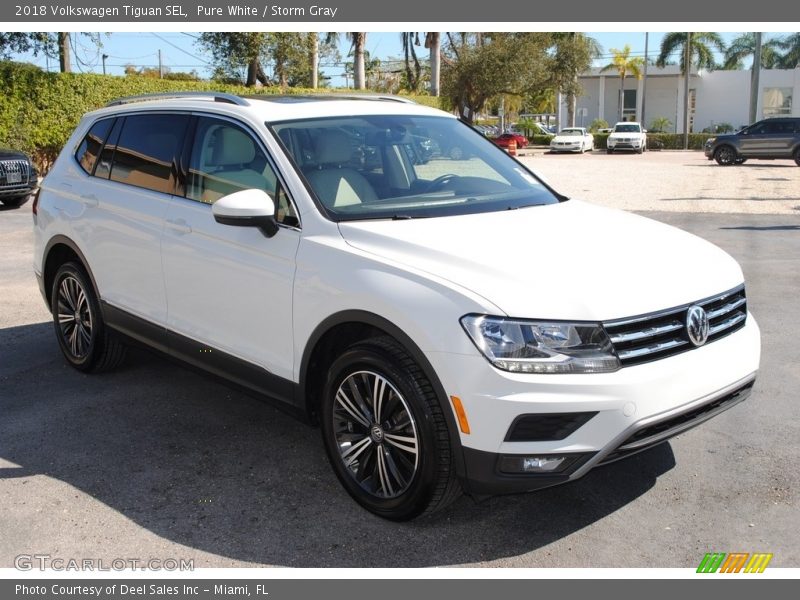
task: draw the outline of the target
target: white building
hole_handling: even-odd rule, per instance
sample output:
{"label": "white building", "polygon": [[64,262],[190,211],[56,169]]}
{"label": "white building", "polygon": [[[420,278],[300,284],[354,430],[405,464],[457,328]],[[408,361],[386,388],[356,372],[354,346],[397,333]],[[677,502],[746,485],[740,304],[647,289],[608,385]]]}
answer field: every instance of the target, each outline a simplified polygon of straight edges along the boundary
{"label": "white building", "polygon": [[[729,70],[699,71],[693,70],[690,76],[690,131],[699,132],[716,124],[727,123],[736,128],[749,124],[749,112],[751,72],[747,70]],[[662,67],[648,66],[645,98],[643,94],[644,80],[628,77],[624,81],[624,119],[641,121],[643,96],[645,101],[645,127],[658,117],[666,117],[672,124],[670,131],[683,133],[684,78],[677,65]],[[619,120],[619,102],[620,78],[614,70],[602,72],[599,68],[594,68],[579,77],[584,93],[577,99],[576,126],[588,126],[597,118],[602,118],[612,125]],[[765,69],[761,71],[758,97],[757,120],[769,116],[800,116],[800,67],[792,70]],[[562,104],[559,122],[567,126],[567,106]]]}

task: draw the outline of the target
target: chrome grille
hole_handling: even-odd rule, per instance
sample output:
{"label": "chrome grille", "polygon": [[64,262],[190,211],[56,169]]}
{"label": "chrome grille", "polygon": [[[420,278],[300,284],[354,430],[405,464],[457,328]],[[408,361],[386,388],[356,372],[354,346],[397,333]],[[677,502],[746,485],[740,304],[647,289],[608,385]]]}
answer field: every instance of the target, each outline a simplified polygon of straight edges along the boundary
{"label": "chrome grille", "polygon": [[[0,187],[15,187],[28,184],[30,174],[28,160],[15,159],[13,160],[0,160]],[[10,178],[14,178],[17,174],[19,181],[8,182]]]}
{"label": "chrome grille", "polygon": [[687,311],[690,306],[698,305],[704,308],[709,320],[708,344],[743,327],[746,320],[747,306],[744,286],[740,286],[725,293],[682,306],[646,315],[606,322],[604,325],[622,365],[628,366],[660,359],[696,348],[689,340],[686,328]]}

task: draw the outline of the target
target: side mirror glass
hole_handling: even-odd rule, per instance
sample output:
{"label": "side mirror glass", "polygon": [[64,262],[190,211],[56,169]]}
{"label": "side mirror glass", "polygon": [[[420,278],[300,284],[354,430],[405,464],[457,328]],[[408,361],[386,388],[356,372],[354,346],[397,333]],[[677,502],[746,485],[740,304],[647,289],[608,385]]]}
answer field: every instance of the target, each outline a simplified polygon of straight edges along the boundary
{"label": "side mirror glass", "polygon": [[264,191],[259,189],[247,189],[223,196],[212,205],[212,214],[217,222],[224,225],[236,226],[255,227],[259,228],[266,237],[273,237],[279,230],[275,217],[275,207],[273,199]]}

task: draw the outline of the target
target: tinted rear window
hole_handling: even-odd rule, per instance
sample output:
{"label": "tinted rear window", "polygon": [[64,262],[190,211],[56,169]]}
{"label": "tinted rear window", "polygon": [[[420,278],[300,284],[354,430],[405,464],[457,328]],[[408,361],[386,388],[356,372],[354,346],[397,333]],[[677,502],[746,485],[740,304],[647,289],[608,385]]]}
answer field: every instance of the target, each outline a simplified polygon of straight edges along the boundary
{"label": "tinted rear window", "polygon": [[98,121],[94,124],[86,135],[76,151],[75,157],[82,169],[89,174],[93,174],[94,166],[113,123],[115,118],[109,118]]}
{"label": "tinted rear window", "polygon": [[127,115],[114,156],[110,179],[116,181],[165,193],[173,193],[175,186],[174,175],[176,171],[175,167],[179,151],[182,146],[189,120],[189,115],[169,114]]}

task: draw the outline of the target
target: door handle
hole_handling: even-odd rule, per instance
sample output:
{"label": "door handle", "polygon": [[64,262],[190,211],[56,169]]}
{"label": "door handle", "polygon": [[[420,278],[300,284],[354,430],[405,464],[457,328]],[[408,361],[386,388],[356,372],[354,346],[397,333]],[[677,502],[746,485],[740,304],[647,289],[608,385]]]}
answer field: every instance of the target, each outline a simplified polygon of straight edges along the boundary
{"label": "door handle", "polygon": [[169,219],[166,221],[167,227],[168,227],[180,235],[184,235],[192,232],[191,226],[183,219]]}

